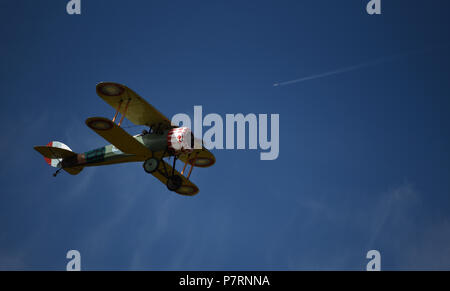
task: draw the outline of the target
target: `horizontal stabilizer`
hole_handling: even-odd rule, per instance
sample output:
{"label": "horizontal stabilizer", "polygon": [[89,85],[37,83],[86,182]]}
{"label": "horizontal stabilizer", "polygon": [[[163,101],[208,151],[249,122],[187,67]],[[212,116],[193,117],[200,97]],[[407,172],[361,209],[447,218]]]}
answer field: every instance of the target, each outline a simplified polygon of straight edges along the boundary
{"label": "horizontal stabilizer", "polygon": [[72,175],[76,175],[82,171],[83,169],[83,167],[75,167],[71,168],[63,168],[63,170]]}
{"label": "horizontal stabilizer", "polygon": [[[56,141],[52,141],[45,146],[35,146],[34,149],[44,156],[45,160],[50,166],[60,168],[62,163],[62,159],[70,158],[77,155],[77,153],[71,151],[71,149],[66,145],[60,142]],[[78,174],[84,167],[75,167],[73,168],[62,168],[67,172],[72,175]]]}
{"label": "horizontal stabilizer", "polygon": [[56,147],[46,146],[35,146],[34,149],[40,153],[46,158],[51,159],[62,159],[70,157],[76,155],[76,153],[72,152],[72,151]]}

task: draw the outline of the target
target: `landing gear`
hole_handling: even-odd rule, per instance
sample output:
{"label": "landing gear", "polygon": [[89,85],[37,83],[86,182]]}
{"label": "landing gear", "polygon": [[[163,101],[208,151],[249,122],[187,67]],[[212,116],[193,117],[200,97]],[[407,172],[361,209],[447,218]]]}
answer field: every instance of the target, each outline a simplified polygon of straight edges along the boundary
{"label": "landing gear", "polygon": [[[174,156],[173,166],[172,169],[166,167],[167,164],[162,160],[153,157],[146,160],[143,164],[144,170],[148,173],[152,173],[157,172],[167,179],[166,186],[171,191],[178,191],[183,185],[183,178],[175,173],[175,168],[177,157],[178,156]],[[159,168],[160,162],[162,162],[162,166],[161,169]],[[162,156],[164,157],[165,151]]]}
{"label": "landing gear", "polygon": [[168,189],[171,191],[175,191],[179,189],[181,187],[182,183],[182,179],[180,176],[176,175],[171,175],[173,176],[168,177],[167,184],[166,184]]}
{"label": "landing gear", "polygon": [[155,158],[149,158],[143,163],[143,167],[144,169],[147,173],[151,173],[155,172],[158,168],[159,164],[159,160]]}

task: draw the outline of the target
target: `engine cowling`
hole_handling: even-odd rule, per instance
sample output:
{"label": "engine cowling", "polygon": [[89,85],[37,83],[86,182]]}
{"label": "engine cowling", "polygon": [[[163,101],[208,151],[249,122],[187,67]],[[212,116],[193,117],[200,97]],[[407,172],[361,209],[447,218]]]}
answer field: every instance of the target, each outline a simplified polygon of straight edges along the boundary
{"label": "engine cowling", "polygon": [[181,127],[177,128],[174,128],[169,131],[167,137],[167,141],[168,149],[176,153],[189,153],[193,151],[193,147],[194,139],[193,135],[191,131],[188,127]]}

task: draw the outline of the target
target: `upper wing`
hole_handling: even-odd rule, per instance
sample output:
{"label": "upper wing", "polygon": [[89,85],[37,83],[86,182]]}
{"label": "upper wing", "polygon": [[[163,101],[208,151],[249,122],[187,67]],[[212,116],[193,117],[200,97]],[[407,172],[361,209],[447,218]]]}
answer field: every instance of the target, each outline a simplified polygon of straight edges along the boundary
{"label": "upper wing", "polygon": [[86,122],[87,126],[93,130],[98,134],[111,143],[120,150],[125,153],[133,154],[143,156],[151,156],[152,154],[150,150],[120,127],[107,118],[98,117],[87,118]]}
{"label": "upper wing", "polygon": [[166,129],[171,127],[171,121],[132,90],[125,86],[120,84],[108,82],[102,82],[97,85],[96,91],[99,96],[116,110],[119,108],[119,112],[122,114],[126,113],[125,117],[133,123],[137,125],[156,126],[160,126],[160,129]]}

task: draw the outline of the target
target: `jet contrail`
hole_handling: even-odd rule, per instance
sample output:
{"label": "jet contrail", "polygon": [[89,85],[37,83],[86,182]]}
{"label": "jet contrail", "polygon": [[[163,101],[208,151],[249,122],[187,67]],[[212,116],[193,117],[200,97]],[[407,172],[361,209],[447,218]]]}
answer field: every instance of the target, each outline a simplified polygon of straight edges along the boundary
{"label": "jet contrail", "polygon": [[297,79],[273,84],[273,86],[283,86],[306,81],[310,80],[317,79],[329,76],[348,72],[353,71],[358,69],[376,64],[381,62],[383,61],[380,60],[376,61],[368,62],[356,65],[343,68],[323,73],[309,76]]}
{"label": "jet contrail", "polygon": [[317,79],[348,72],[376,65],[393,61],[402,58],[408,57],[412,55],[423,53],[431,49],[431,48],[426,49],[411,51],[391,56],[386,57],[382,57],[374,60],[351,66],[346,67],[323,73],[309,76],[293,80],[275,83],[272,85],[275,87],[288,85],[296,83],[300,83],[305,81]]}

